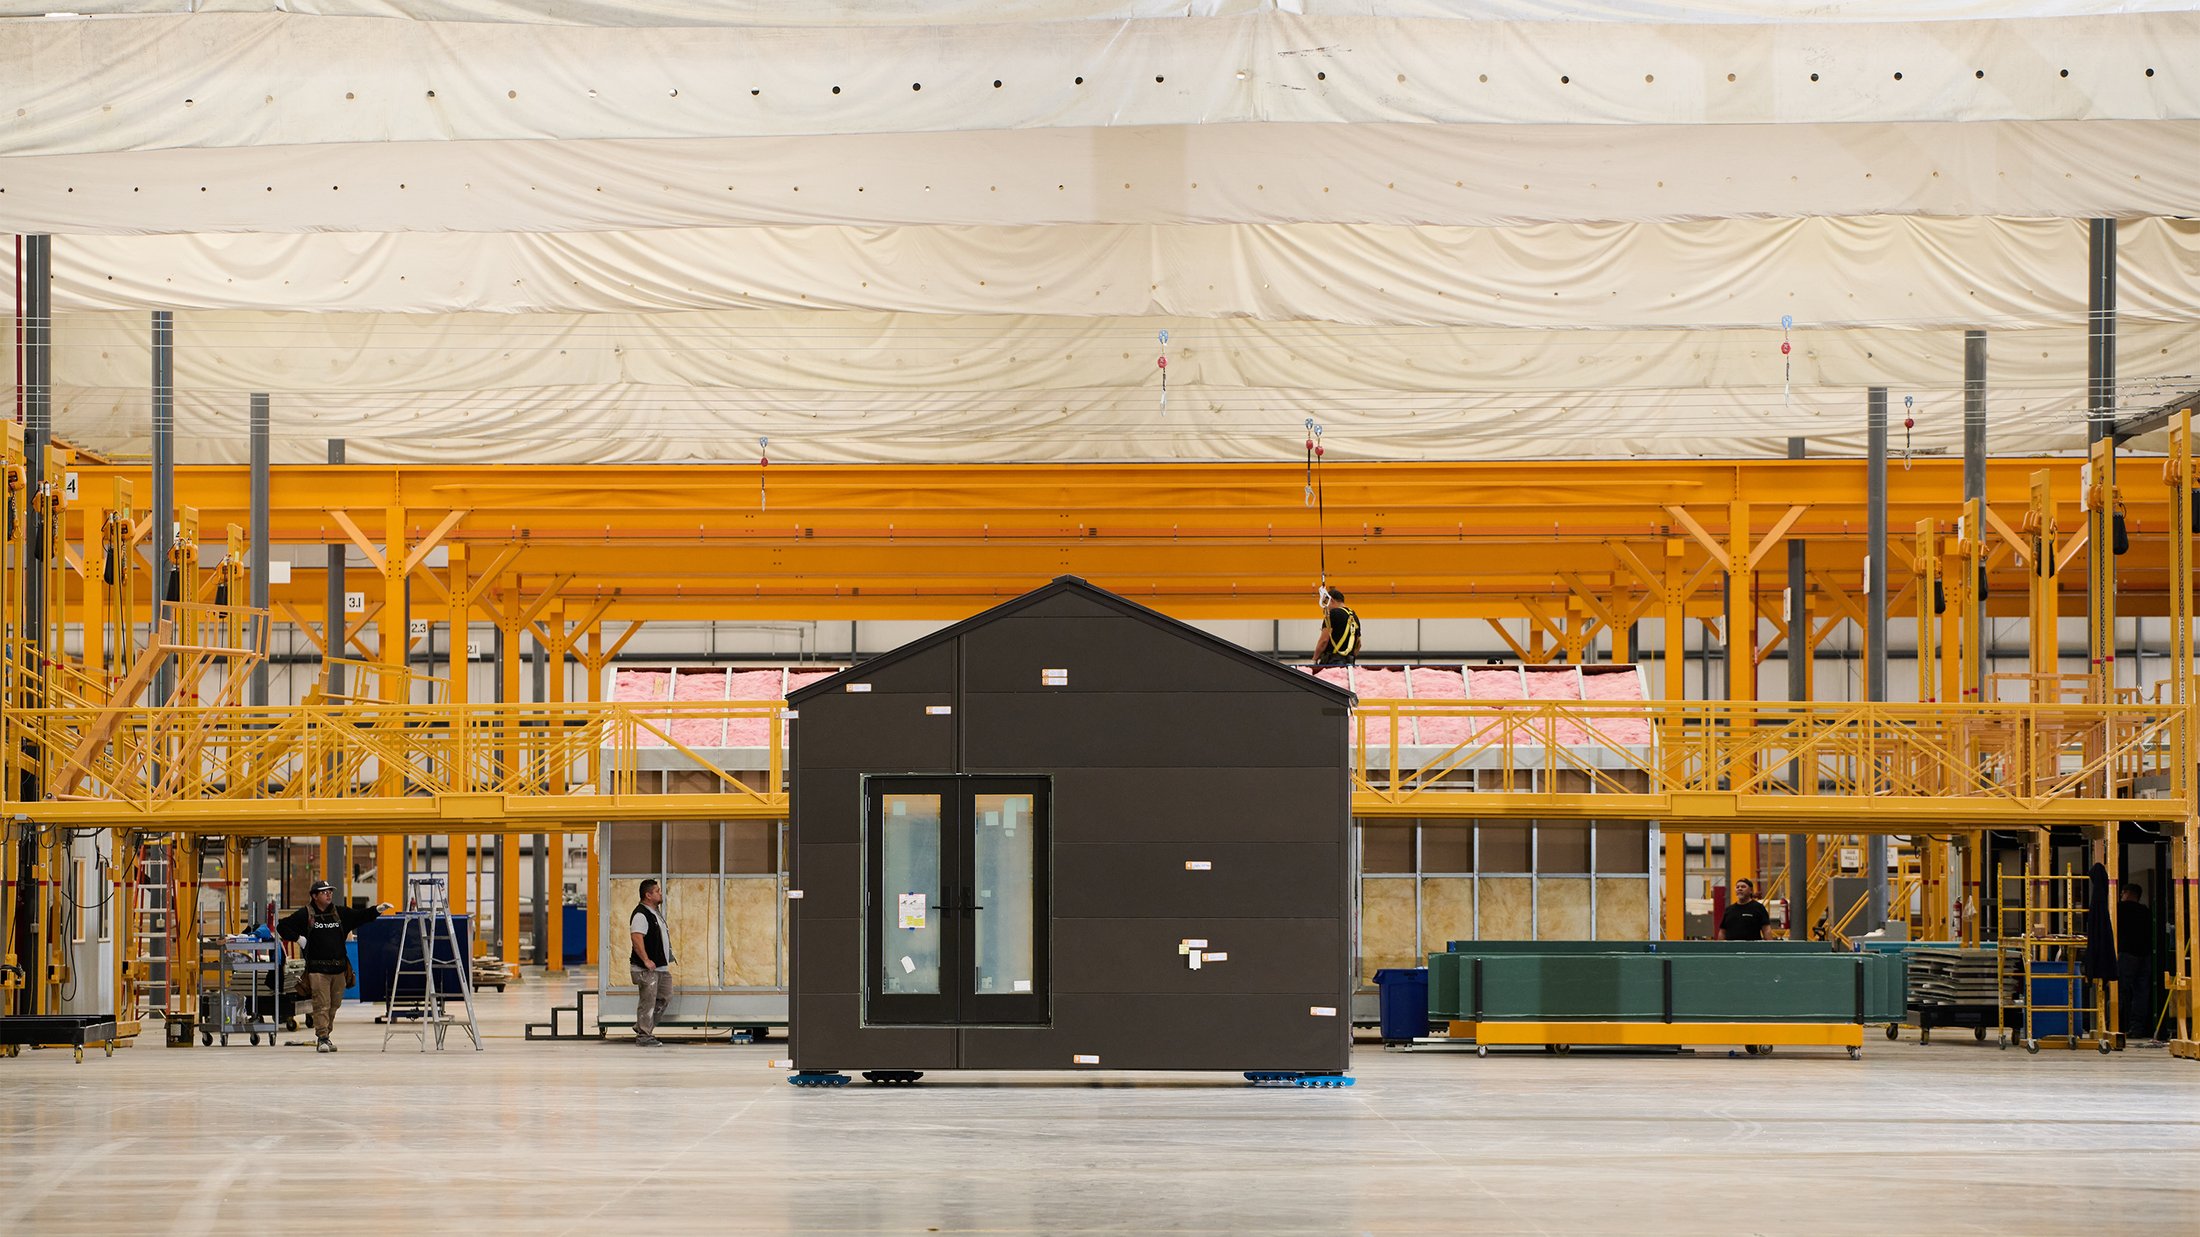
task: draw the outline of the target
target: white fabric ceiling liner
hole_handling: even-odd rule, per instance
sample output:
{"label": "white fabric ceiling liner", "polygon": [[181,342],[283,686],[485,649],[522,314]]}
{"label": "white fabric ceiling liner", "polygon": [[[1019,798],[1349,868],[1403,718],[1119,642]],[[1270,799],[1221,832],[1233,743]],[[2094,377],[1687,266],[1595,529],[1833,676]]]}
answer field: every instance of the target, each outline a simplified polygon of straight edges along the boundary
{"label": "white fabric ceiling liner", "polygon": [[577,232],[765,224],[946,225],[1311,222],[1462,225],[1899,214],[2093,218],[2187,213],[2200,201],[2200,120],[1704,126],[1217,125],[635,141],[422,142],[178,150],[0,159],[0,231],[67,233],[369,231]]}
{"label": "white fabric ceiling liner", "polygon": [[1262,14],[1238,17],[970,26],[694,29],[435,23],[262,14],[9,22],[0,41],[0,155],[64,154],[205,146],[274,146],[395,141],[697,138],[1234,123],[1707,124],[2200,119],[2200,13],[1905,24],[1696,26],[1458,21]]}
{"label": "white fabric ceiling liner", "polygon": [[[67,0],[70,12],[85,14],[267,13],[378,17],[425,21],[608,26],[744,26],[996,24],[1223,16],[1268,12],[1321,16],[1370,16],[1542,22],[1625,22],[1691,24],[1812,24],[2118,14],[2189,11],[2191,0],[2030,0],[2024,4],[1985,0],[1582,0],[902,0],[886,5],[867,0]],[[0,0],[0,16],[42,17],[64,0]]]}
{"label": "white fabric ceiling liner", "polygon": [[[986,400],[955,390],[827,403],[810,391],[746,390],[701,397],[692,389],[639,386],[535,387],[441,393],[282,395],[274,399],[274,461],[300,464],[322,460],[326,438],[346,439],[350,461],[362,463],[545,463],[754,461],[763,436],[774,464],[1161,461],[1288,461],[1300,458],[1305,418],[1323,423],[1330,457],[1337,460],[1736,457],[1779,457],[1789,436],[1809,437],[1814,453],[1857,454],[1864,448],[1864,391],[1861,387],[1686,391],[1628,393],[1585,387],[1534,393],[1459,391],[1402,401],[1383,393],[1259,388],[1177,390],[1164,414],[1151,392],[1077,388],[1032,392],[1017,400]],[[2061,388],[1995,398],[1990,444],[1996,454],[2083,450],[2083,369]],[[150,450],[145,390],[63,385],[56,386],[55,432],[73,442],[141,459]],[[243,462],[247,450],[247,404],[242,393],[178,390],[175,420],[181,462]],[[1893,393],[1896,455],[1905,449],[1899,420],[1908,411],[1920,422],[1912,444],[1919,453],[1961,451],[1961,397],[1958,391]]]}
{"label": "white fabric ceiling liner", "polygon": [[[2079,220],[1865,218],[1468,228],[1328,225],[1115,225],[961,228],[794,227],[487,237],[438,233],[56,238],[53,259],[55,309],[214,308],[402,313],[576,313],[721,309],[825,309],[934,314],[1297,319],[1352,323],[1567,329],[1769,327],[1786,315],[1807,326],[2007,327],[2063,324],[2085,312],[2086,224]],[[2120,228],[2120,313],[2126,321],[2191,322],[2200,303],[2200,221],[2145,219]]]}

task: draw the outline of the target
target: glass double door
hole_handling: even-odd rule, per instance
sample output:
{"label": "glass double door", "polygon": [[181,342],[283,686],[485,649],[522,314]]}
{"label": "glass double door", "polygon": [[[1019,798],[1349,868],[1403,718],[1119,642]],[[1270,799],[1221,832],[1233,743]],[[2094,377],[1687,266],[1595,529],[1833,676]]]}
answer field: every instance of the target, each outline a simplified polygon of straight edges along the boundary
{"label": "glass double door", "polygon": [[866,781],[866,1022],[875,1025],[1034,1025],[1048,1022],[1049,863],[1047,782],[1039,778],[968,775],[936,777],[873,777]]}

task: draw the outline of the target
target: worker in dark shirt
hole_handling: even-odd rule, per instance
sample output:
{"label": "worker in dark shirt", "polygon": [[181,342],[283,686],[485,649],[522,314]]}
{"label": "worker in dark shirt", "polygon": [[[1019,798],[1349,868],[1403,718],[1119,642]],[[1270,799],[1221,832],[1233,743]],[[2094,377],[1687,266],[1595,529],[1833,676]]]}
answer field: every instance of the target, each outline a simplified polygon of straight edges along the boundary
{"label": "worker in dark shirt", "polygon": [[1319,596],[1325,612],[1325,619],[1313,653],[1316,666],[1345,666],[1354,664],[1360,645],[1360,622],[1357,614],[1344,604],[1344,596],[1341,591],[1324,587]]}
{"label": "worker in dark shirt", "polygon": [[2152,971],[2153,926],[2151,911],[2141,899],[2141,888],[2136,882],[2123,882],[2117,912],[2116,939],[2121,1030],[2128,1041],[2152,1041],[2154,1028],[2152,1003],[2154,979]]}
{"label": "worker in dark shirt", "polygon": [[333,1020],[344,993],[354,980],[344,944],[353,932],[392,908],[387,902],[365,910],[335,905],[334,886],[325,880],[312,885],[307,905],[277,923],[277,932],[285,942],[304,941],[305,978],[312,1001],[311,1023],[317,1037],[316,1052],[336,1052],[331,1036]]}
{"label": "worker in dark shirt", "polygon": [[1761,941],[1769,922],[1769,913],[1763,904],[1757,900],[1753,882],[1747,879],[1739,879],[1734,884],[1734,898],[1722,915],[1718,935],[1720,939],[1731,941]]}

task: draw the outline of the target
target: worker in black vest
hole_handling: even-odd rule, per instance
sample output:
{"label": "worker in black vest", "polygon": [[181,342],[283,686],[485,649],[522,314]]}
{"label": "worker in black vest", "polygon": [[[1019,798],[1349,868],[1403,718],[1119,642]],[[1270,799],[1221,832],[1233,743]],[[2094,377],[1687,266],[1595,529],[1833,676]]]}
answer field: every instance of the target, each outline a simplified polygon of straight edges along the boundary
{"label": "worker in black vest", "polygon": [[1733,902],[1724,910],[1719,927],[1719,938],[1729,941],[1762,941],[1769,922],[1769,913],[1763,904],[1757,900],[1753,882],[1745,878],[1735,881]]}
{"label": "worker in black vest", "polygon": [[1312,657],[1317,666],[1345,666],[1353,664],[1360,647],[1360,622],[1356,613],[1344,604],[1344,596],[1341,591],[1324,587],[1319,594],[1325,613],[1325,620]]}
{"label": "worker in black vest", "polygon": [[674,960],[661,911],[664,896],[661,884],[657,879],[643,880],[639,889],[639,902],[630,920],[631,939],[630,974],[638,992],[635,1019],[636,1043],[642,1047],[661,1046],[661,1042],[654,1034],[655,1025],[669,1005],[673,990],[670,968]]}
{"label": "worker in black vest", "polygon": [[317,1037],[316,1052],[337,1052],[331,1038],[333,1020],[346,989],[355,981],[344,944],[354,931],[392,908],[387,902],[364,910],[335,905],[335,887],[326,880],[312,884],[307,905],[277,923],[277,934],[286,942],[304,941],[305,983],[312,1002],[311,1025]]}
{"label": "worker in black vest", "polygon": [[2151,1043],[2154,1039],[2153,985],[2154,979],[2151,957],[2154,932],[2151,912],[2143,900],[2141,886],[2135,882],[2122,882],[2117,912],[2116,938],[2121,1029],[2127,1039],[2134,1043]]}

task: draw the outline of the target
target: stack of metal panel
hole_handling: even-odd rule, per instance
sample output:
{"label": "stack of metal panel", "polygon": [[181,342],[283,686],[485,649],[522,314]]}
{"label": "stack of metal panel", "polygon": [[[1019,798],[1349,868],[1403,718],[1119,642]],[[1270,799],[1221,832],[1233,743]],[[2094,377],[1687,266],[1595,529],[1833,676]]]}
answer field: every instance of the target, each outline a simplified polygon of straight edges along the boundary
{"label": "stack of metal panel", "polygon": [[1918,1006],[1997,1005],[2001,999],[1995,945],[1977,947],[1919,947],[1909,952],[1909,980],[1912,1004]]}

